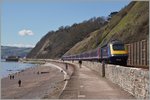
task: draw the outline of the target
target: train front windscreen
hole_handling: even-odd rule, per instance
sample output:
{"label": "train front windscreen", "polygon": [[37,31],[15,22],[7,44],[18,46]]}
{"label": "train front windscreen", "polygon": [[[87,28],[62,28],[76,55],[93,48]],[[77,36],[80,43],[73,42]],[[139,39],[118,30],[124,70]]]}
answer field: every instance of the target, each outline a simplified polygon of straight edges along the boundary
{"label": "train front windscreen", "polygon": [[124,44],[113,44],[113,50],[125,50]]}

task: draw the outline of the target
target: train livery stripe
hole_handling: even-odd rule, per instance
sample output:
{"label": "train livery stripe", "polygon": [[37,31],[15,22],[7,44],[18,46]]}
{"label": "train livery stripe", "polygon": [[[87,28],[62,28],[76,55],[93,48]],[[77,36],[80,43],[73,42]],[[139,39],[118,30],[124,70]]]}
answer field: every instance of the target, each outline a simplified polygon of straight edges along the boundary
{"label": "train livery stripe", "polygon": [[111,51],[111,54],[114,54],[112,55],[117,54],[127,54],[127,51]]}

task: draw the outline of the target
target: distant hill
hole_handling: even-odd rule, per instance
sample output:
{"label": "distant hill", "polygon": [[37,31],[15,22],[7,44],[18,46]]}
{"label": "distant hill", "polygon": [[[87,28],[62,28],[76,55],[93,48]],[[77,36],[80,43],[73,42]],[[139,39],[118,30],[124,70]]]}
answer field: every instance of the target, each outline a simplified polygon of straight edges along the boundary
{"label": "distant hill", "polygon": [[54,31],[49,32],[38,42],[33,50],[29,53],[27,57],[30,58],[59,58],[63,55],[71,48],[77,43],[82,40],[86,37],[88,37],[89,33],[93,32],[95,30],[99,29],[106,24],[105,21],[105,19],[101,17],[95,18],[95,17],[81,23],[75,24],[74,24],[71,26],[61,26],[58,30],[54,32]]}
{"label": "distant hill", "polygon": [[1,58],[4,58],[10,56],[17,56],[24,57],[30,52],[32,48],[20,47],[15,47],[5,46],[1,46]]}
{"label": "distant hill", "polygon": [[84,38],[83,40],[79,42],[67,52],[66,51],[65,55],[75,54],[90,50],[103,45],[107,43],[112,40],[117,39],[122,41],[125,43],[130,43],[138,41],[145,39],[148,39],[149,33],[149,2],[147,1],[137,1],[139,2],[134,1],[120,11],[109,20],[108,24],[107,24],[103,27],[102,28],[90,33],[89,37]]}

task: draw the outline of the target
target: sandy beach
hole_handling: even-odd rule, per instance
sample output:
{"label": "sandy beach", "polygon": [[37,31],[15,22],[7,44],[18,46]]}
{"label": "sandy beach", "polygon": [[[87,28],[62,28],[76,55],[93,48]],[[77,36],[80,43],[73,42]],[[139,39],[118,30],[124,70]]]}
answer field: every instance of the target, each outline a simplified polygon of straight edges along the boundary
{"label": "sandy beach", "polygon": [[[57,99],[60,93],[60,92],[64,86],[65,83],[64,78],[64,73],[60,72],[60,70],[54,67],[47,66],[41,65],[39,66],[26,69],[22,72],[21,72],[14,74],[14,79],[10,79],[10,77],[3,78],[1,81],[1,98],[4,99],[39,99],[44,98],[53,99]],[[22,82],[21,87],[19,87],[18,82],[19,78]],[[38,73],[39,71],[39,75]]]}

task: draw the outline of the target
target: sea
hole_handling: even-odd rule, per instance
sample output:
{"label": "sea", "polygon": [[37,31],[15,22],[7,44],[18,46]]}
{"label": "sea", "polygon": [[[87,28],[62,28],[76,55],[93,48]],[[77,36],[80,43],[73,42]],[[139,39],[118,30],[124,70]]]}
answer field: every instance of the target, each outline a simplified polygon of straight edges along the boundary
{"label": "sea", "polygon": [[18,62],[7,62],[3,59],[1,59],[1,68],[0,66],[1,70],[0,69],[1,73],[1,78],[7,77],[10,73],[11,74],[22,71],[23,70],[30,67],[35,67],[36,65],[37,64],[33,64]]}

